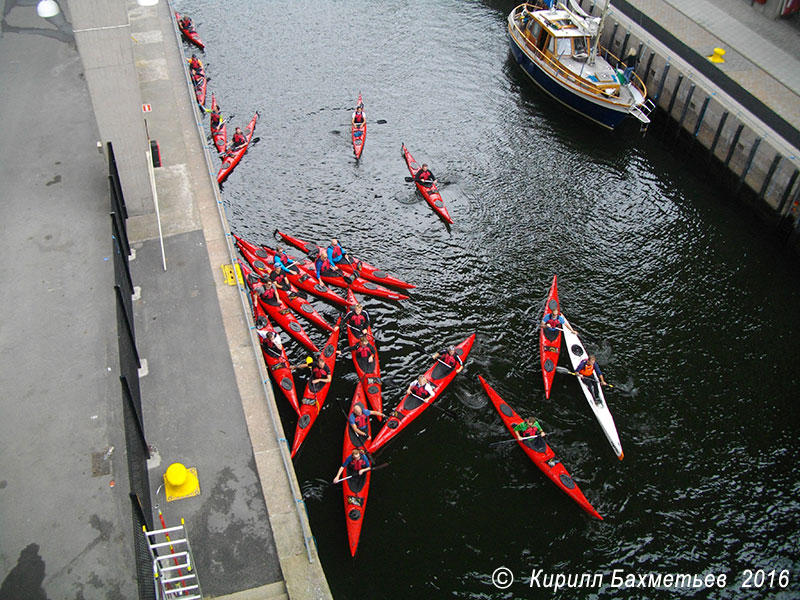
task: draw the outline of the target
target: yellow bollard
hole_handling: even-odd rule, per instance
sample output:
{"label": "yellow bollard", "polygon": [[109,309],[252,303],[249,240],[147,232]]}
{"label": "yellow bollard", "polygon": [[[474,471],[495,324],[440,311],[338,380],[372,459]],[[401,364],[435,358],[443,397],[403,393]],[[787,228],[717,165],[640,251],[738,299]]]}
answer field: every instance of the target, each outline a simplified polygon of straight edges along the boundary
{"label": "yellow bollard", "polygon": [[718,48],[714,48],[712,56],[706,57],[713,63],[724,63],[725,61],[724,56],[727,52],[722,48],[716,47]]}
{"label": "yellow bollard", "polygon": [[199,481],[196,468],[186,468],[182,463],[173,463],[167,469],[163,477],[165,493],[167,502],[189,497],[200,495]]}

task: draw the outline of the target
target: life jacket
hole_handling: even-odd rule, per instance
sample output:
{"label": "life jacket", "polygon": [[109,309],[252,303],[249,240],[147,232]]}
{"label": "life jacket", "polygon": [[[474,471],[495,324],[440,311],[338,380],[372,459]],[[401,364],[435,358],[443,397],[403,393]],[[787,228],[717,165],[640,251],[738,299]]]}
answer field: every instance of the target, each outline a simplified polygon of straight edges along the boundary
{"label": "life jacket", "polygon": [[356,474],[360,470],[367,467],[368,465],[367,461],[364,458],[362,454],[359,458],[354,458],[351,454],[351,459],[350,463],[348,467],[351,473]]}
{"label": "life jacket", "polygon": [[234,144],[241,145],[247,142],[246,138],[243,133],[235,133],[232,137],[232,141]]}
{"label": "life jacket", "polygon": [[538,428],[526,422],[527,428],[519,432],[522,437],[528,437],[538,435],[540,431]]}
{"label": "life jacket", "polygon": [[364,116],[363,112],[359,113],[360,112],[356,112],[354,116],[353,120],[356,124],[360,124],[364,122]]}
{"label": "life jacket", "polygon": [[363,411],[361,415],[357,415],[353,414],[356,427],[364,432],[367,428],[368,420],[369,418]]}
{"label": "life jacket", "polygon": [[288,266],[290,260],[288,256],[285,252],[281,252],[280,254],[275,254],[275,258],[274,262],[277,263],[279,259],[281,263]]}
{"label": "life jacket", "polygon": [[365,313],[361,312],[362,313],[358,313],[352,312],[348,320],[350,324],[351,324],[355,327],[360,327],[366,324],[367,320]]}
{"label": "life jacket", "polygon": [[274,342],[274,338],[266,337],[262,341],[262,346],[266,347],[267,349],[272,351],[276,354],[281,354],[281,348]]}
{"label": "life jacket", "polygon": [[584,365],[578,372],[581,376],[589,377],[594,374],[594,364],[590,364],[587,360]]}
{"label": "life jacket", "polygon": [[411,386],[411,392],[415,395],[420,397],[424,399],[429,397],[431,395],[429,391],[423,386],[416,382]]}
{"label": "life jacket", "polygon": [[323,274],[327,271],[332,270],[332,266],[330,262],[329,262],[327,258],[318,257],[315,262],[316,262],[315,266],[319,266],[321,274]]}
{"label": "life jacket", "polygon": [[417,174],[417,178],[420,180],[427,180],[432,179],[432,174],[430,170],[423,170],[425,171],[420,170]]}
{"label": "life jacket", "polygon": [[200,59],[191,59],[189,63],[190,69],[194,70],[198,70],[202,69],[202,63],[198,60]]}
{"label": "life jacket", "polygon": [[182,29],[191,30],[192,26],[192,22],[190,18],[186,17],[184,17],[180,20],[179,24]]}
{"label": "life jacket", "polygon": [[329,371],[326,366],[324,367],[315,366],[312,368],[311,377],[312,380],[321,379],[325,379],[329,376]]}
{"label": "life jacket", "polygon": [[458,364],[458,360],[455,355],[451,355],[446,352],[440,355],[439,359],[450,367],[454,367]]}
{"label": "life jacket", "polygon": [[271,275],[271,278],[277,285],[281,286],[283,285],[286,277],[285,274],[279,271],[273,271]]}
{"label": "life jacket", "polygon": [[332,249],[332,254],[334,261],[335,262],[343,256],[343,254],[341,246],[339,245],[333,246],[335,245],[331,245],[328,247]]}
{"label": "life jacket", "polygon": [[271,300],[275,299],[276,294],[275,290],[273,286],[262,286],[263,290],[260,292],[260,296],[264,299]]}
{"label": "life jacket", "polygon": [[550,313],[545,323],[547,327],[556,329],[561,327],[561,324],[557,317]]}
{"label": "life jacket", "polygon": [[354,351],[355,356],[359,358],[366,359],[370,357],[372,352],[370,347],[367,345],[357,347]]}
{"label": "life jacket", "polygon": [[212,112],[210,117],[211,121],[211,126],[216,129],[219,128],[220,124],[222,118],[220,113],[216,112]]}

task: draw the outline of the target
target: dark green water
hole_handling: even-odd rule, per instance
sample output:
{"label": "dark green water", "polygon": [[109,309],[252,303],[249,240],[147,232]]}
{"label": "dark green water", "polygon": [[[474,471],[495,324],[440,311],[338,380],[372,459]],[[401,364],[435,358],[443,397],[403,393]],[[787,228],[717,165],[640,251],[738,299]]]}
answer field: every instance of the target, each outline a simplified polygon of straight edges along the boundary
{"label": "dark green water", "polygon": [[[600,131],[544,98],[511,59],[505,36],[505,18],[514,3],[449,1],[292,3],[201,0],[176,6],[192,14],[206,44],[210,89],[242,126],[256,108],[262,111],[256,134],[261,138],[227,182],[223,195],[233,230],[255,242],[271,243],[274,228],[322,242],[335,235],[366,259],[417,285],[411,300],[395,305],[366,299],[378,336],[386,408],[395,406],[409,380],[429,366],[429,354],[442,345],[479,333],[469,364],[439,401],[459,416],[454,422],[432,408],[379,454],[391,466],[374,474],[358,558],[349,557],[340,489],[328,485],[339,465],[345,421],[337,405],[349,405],[356,381],[350,360],[338,362],[328,403],[295,462],[323,564],[336,598],[800,598],[800,507],[797,361],[800,330],[798,270],[752,217],[652,136],[642,140],[634,123],[613,134]],[[606,393],[626,453],[618,462],[572,377],[557,376],[549,402],[544,400],[534,321],[554,273],[558,274],[562,308],[573,323],[589,332],[583,339],[617,389]],[[605,521],[593,521],[538,471],[515,445],[488,446],[508,435],[475,379],[480,372],[519,413],[535,413],[550,433],[549,442]],[[455,224],[449,231],[404,179],[401,141],[436,173]],[[610,586],[615,568],[626,574],[727,574],[726,588],[622,589]],[[603,574],[603,587],[554,591],[527,587],[534,569],[547,574]],[[361,90],[369,122],[361,164],[352,159],[348,117]],[[741,589],[745,569],[788,570],[788,586]],[[517,581],[504,592],[492,587],[491,573],[508,566]],[[295,430],[291,409],[282,411],[287,432]]]}

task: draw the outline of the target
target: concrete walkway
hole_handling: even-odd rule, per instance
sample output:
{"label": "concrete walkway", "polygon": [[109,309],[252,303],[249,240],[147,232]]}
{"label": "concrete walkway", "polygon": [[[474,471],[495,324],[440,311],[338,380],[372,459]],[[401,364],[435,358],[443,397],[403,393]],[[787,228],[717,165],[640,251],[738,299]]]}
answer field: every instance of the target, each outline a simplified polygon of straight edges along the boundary
{"label": "concrete walkway", "polygon": [[702,57],[711,55],[715,47],[726,49],[725,63],[718,65],[718,69],[782,118],[794,129],[800,131],[800,36],[796,27],[781,19],[775,20],[765,17],[747,3],[736,0],[713,1],[709,0],[626,0],[627,4],[642,12],[692,50]]}

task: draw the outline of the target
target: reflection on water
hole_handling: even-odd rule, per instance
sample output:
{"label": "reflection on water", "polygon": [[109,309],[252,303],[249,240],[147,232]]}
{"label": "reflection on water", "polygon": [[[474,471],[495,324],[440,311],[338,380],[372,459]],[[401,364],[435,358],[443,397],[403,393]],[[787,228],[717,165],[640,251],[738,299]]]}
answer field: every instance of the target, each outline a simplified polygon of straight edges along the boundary
{"label": "reflection on water", "polygon": [[[356,380],[349,360],[337,363],[330,399],[295,462],[323,562],[336,598],[535,597],[519,582],[535,567],[550,572],[581,573],[646,572],[727,573],[731,582],[747,568],[791,569],[793,596],[798,593],[798,392],[793,367],[799,330],[797,273],[743,214],[650,138],[640,139],[635,127],[605,134],[542,97],[510,57],[505,38],[505,16],[514,3],[437,1],[255,3],[233,0],[224,6],[201,0],[176,8],[190,10],[205,42],[213,91],[236,122],[259,108],[261,138],[229,179],[223,196],[234,231],[254,241],[274,244],[274,228],[320,243],[334,235],[362,257],[418,287],[400,304],[366,299],[379,345],[386,409],[395,406],[412,377],[428,368],[431,353],[476,331],[478,338],[466,368],[439,401],[457,414],[456,420],[431,409],[380,452],[379,461],[391,464],[374,476],[357,560],[349,559],[340,491],[328,485],[339,465],[345,420],[338,405],[348,405]],[[558,273],[562,307],[617,388],[606,393],[627,457],[618,462],[572,376],[556,376],[550,401],[544,400],[537,345],[537,323],[552,274]],[[557,453],[605,521],[595,523],[550,483],[514,444],[488,446],[508,435],[474,378],[480,372],[519,413],[539,416]],[[400,150],[401,141],[436,173],[455,225],[448,231],[410,184]],[[348,133],[350,113],[361,91],[369,126],[362,161],[354,162]],[[695,594],[692,590],[615,590],[606,586],[595,597],[670,598]],[[508,566],[519,580],[507,593],[493,590],[489,575],[500,565]],[[740,598],[739,585],[730,585],[714,597]],[[294,428],[292,411],[280,409],[287,428]],[[576,598],[564,590],[546,597]],[[306,356],[293,347],[295,362]]]}

